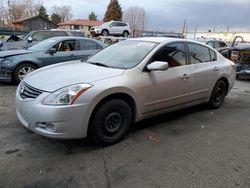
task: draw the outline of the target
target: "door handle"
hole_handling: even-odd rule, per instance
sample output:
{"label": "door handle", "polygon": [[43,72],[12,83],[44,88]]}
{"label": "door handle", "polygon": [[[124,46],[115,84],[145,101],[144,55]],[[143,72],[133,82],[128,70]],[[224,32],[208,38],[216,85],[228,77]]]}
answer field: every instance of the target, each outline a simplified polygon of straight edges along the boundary
{"label": "door handle", "polygon": [[214,66],[213,71],[219,71],[221,69],[217,67],[215,67]]}
{"label": "door handle", "polygon": [[190,76],[187,74],[183,74],[181,78],[181,79],[186,80],[184,79],[189,79]]}

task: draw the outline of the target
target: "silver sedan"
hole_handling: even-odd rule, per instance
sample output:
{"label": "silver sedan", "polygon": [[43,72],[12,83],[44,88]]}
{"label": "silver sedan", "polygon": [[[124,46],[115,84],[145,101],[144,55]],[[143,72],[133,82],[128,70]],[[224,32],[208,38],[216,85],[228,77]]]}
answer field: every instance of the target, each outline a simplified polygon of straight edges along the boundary
{"label": "silver sedan", "polygon": [[97,143],[101,143],[106,145],[113,144],[121,140],[134,122],[164,113],[206,102],[210,108],[219,108],[222,104],[225,97],[231,89],[235,81],[235,64],[227,59],[210,47],[201,43],[182,39],[160,38],[137,38],[120,42],[104,49],[84,62],[76,61],[49,66],[30,73],[18,86],[16,94],[16,109],[18,118],[23,126],[37,133],[48,137],[65,139],[90,137]]}

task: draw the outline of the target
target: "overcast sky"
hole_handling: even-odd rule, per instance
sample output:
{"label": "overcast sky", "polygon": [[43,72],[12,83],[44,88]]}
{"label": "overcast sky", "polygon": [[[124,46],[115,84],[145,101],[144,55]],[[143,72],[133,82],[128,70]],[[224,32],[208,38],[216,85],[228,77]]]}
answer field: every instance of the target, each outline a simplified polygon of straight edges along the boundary
{"label": "overcast sky", "polygon": [[[163,31],[181,31],[183,26],[184,21],[186,18],[189,31],[193,31],[196,24],[198,27],[198,31],[206,31],[215,27],[216,31],[226,31],[229,25],[231,31],[250,31],[250,0],[118,0],[124,12],[129,6],[139,6],[145,9],[148,21],[147,26],[148,29]],[[83,19],[87,19],[90,12],[93,11],[98,15],[98,19],[102,20],[108,4],[109,4],[110,0],[55,0],[51,1],[44,1],[45,7],[49,10],[54,5],[60,6],[67,5],[71,6],[74,19],[80,18]]]}

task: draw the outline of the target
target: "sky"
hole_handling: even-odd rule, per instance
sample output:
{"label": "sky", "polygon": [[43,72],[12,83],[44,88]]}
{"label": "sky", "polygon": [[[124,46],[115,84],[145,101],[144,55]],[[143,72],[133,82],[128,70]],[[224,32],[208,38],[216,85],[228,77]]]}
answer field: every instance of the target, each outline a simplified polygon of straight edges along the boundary
{"label": "sky", "polygon": [[[188,31],[194,31],[197,24],[197,31],[203,31],[214,30],[219,32],[223,31],[226,32],[229,26],[229,31],[250,31],[250,0],[118,0],[121,6],[123,11],[132,6],[138,6],[145,9],[147,19],[147,23],[146,27],[148,30],[169,31],[181,32],[183,27],[184,21],[186,18],[186,24],[188,28]],[[73,19],[87,19],[90,12],[93,11],[97,14],[99,20],[103,19],[105,12],[110,0],[54,0],[52,1],[45,1],[43,2],[49,13],[53,5],[61,6],[65,5],[72,6]]]}

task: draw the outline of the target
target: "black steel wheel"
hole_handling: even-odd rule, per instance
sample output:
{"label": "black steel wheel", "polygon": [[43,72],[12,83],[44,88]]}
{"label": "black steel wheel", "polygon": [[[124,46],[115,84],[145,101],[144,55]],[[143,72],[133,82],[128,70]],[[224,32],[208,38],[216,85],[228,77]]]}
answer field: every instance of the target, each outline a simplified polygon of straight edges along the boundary
{"label": "black steel wheel", "polygon": [[208,103],[210,108],[217,108],[221,107],[222,104],[227,93],[227,86],[225,82],[226,81],[220,80],[218,80],[213,89],[212,93],[210,97],[209,103]]}
{"label": "black steel wheel", "polygon": [[132,112],[130,107],[125,101],[118,99],[114,99],[112,100],[107,102],[100,106],[94,113],[91,122],[90,126],[91,132],[90,132],[92,140],[96,143],[98,144],[109,145],[116,143],[122,139],[129,129],[132,122]]}

